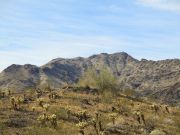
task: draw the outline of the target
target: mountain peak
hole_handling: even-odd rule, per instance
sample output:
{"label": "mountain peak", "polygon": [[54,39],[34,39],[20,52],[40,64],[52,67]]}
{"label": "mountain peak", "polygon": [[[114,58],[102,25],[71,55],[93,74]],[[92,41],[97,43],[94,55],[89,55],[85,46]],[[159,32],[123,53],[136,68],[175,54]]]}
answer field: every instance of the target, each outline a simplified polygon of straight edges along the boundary
{"label": "mountain peak", "polygon": [[[72,58],[64,59],[66,58],[60,58],[54,59],[46,64],[40,67],[28,64],[24,65],[18,65],[14,64],[5,69],[4,72],[0,73],[0,88],[7,86],[13,87],[17,89],[23,90],[29,87],[34,87],[37,85],[48,84],[54,87],[59,87],[66,82],[71,83],[76,83],[85,71],[89,68],[94,68],[99,70],[103,67],[109,68],[113,74],[117,77],[122,88],[123,89],[133,89],[140,92],[141,95],[150,95],[154,93],[154,92],[167,95],[168,99],[164,99],[164,98],[160,96],[163,100],[170,101],[179,100],[177,93],[170,93],[167,88],[171,90],[172,88],[176,89],[173,91],[178,91],[179,84],[177,87],[174,87],[173,88],[174,84],[180,82],[179,78],[180,74],[179,70],[180,68],[180,59],[165,60],[157,61],[152,61],[143,59],[139,61],[135,59],[125,52],[112,53],[114,54],[103,53],[91,56],[87,58],[80,57]],[[174,100],[170,99],[170,97],[174,97]]]}

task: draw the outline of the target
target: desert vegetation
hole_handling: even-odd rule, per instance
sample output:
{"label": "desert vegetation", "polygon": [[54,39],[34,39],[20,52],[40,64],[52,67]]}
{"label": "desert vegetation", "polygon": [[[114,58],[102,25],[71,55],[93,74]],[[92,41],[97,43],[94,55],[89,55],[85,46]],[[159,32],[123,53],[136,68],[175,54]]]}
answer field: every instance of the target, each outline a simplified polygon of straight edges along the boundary
{"label": "desert vegetation", "polygon": [[129,90],[122,92],[118,86],[117,80],[107,68],[100,71],[97,71],[93,69],[89,69],[81,78],[78,84],[62,86],[62,88],[54,89],[49,86],[46,88],[36,88],[21,92],[9,92],[9,89],[0,90],[0,134],[5,135],[122,135],[179,135],[180,131],[180,111],[178,108],[160,103],[134,97],[132,90]]}

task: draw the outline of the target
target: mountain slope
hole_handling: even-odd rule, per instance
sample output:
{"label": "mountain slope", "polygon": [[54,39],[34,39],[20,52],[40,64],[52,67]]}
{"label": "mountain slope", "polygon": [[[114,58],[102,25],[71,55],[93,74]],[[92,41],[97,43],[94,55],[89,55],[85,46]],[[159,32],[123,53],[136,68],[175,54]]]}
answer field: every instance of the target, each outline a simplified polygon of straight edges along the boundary
{"label": "mountain slope", "polygon": [[61,58],[55,59],[44,65],[40,67],[35,66],[31,65],[12,65],[3,71],[0,75],[0,87],[3,88],[7,87],[12,87],[18,90],[22,90],[29,87],[34,87],[37,85],[43,85],[49,83],[51,86],[58,87],[67,82],[72,83],[77,82],[79,78],[83,73],[87,69],[93,67],[99,70],[104,66],[109,67],[114,74],[119,78],[122,89],[134,89],[142,95],[146,95],[156,97],[168,102],[176,102],[180,100],[180,88],[179,84],[180,80],[180,60],[178,59],[167,60],[157,61],[149,61],[144,59],[140,61],[135,59],[126,53],[122,52],[121,53],[109,54],[104,53],[86,58],[81,57],[70,59],[65,59]]}

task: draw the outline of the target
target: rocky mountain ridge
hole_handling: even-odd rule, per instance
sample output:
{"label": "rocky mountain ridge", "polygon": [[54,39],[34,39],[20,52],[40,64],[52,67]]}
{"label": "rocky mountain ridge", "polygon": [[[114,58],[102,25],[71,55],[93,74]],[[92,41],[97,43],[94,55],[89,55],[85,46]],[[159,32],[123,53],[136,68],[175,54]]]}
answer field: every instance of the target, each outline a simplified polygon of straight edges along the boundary
{"label": "rocky mountain ridge", "polygon": [[65,82],[72,83],[77,82],[80,76],[89,68],[93,67],[98,70],[100,70],[102,66],[110,68],[114,75],[119,79],[119,83],[122,89],[131,89],[135,90],[143,95],[153,96],[153,97],[161,99],[161,100],[174,103],[174,102],[179,103],[180,99],[180,59],[171,59],[158,61],[154,61],[142,59],[140,61],[123,52],[111,54],[103,53],[98,55],[94,55],[87,58],[79,57],[71,59],[57,58],[40,67],[33,65],[17,65],[13,64],[0,73],[0,88],[8,88],[6,87],[14,88],[18,90],[23,90],[27,88],[34,87],[38,85],[43,85],[49,83],[51,86],[58,87],[62,86]]}

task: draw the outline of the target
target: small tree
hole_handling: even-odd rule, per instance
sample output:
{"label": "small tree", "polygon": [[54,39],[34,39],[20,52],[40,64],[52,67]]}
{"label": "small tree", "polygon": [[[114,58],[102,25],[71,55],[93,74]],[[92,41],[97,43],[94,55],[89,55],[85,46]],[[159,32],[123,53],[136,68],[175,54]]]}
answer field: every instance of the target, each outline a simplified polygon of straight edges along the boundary
{"label": "small tree", "polygon": [[111,71],[107,68],[102,68],[102,69],[98,71],[92,68],[93,69],[88,69],[80,79],[79,81],[79,85],[84,86],[84,87],[89,86],[95,88],[97,88],[99,93],[103,93],[105,91],[109,91],[113,92],[113,93],[117,91],[117,80],[116,78]]}

